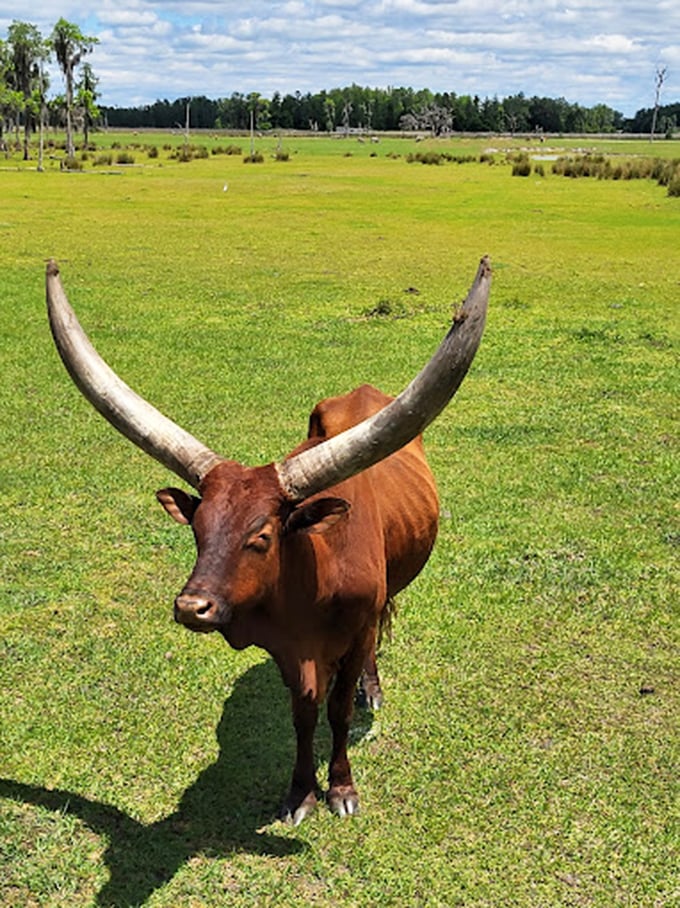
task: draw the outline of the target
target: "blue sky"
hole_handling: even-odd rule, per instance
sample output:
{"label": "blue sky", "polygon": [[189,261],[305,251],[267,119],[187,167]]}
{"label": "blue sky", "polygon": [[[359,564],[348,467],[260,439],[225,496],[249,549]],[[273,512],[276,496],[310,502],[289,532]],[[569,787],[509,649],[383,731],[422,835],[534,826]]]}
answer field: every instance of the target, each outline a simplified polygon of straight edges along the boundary
{"label": "blue sky", "polygon": [[[585,0],[311,0],[217,2],[211,0],[104,0],[96,4],[43,0],[36,11],[27,15],[25,0],[0,0],[0,36],[4,37],[13,18],[33,22],[46,37],[60,15],[79,25],[83,32],[98,37],[100,42],[89,59],[99,80],[100,104],[129,106],[196,94],[217,98],[236,92],[258,91],[266,95],[313,91],[355,83],[384,88],[391,85],[502,97],[519,92],[567,99],[588,106],[603,102],[627,115],[653,104],[655,73],[661,65],[668,70],[661,103],[680,101],[680,1],[608,0],[596,3]],[[56,71],[52,89],[62,90]]]}

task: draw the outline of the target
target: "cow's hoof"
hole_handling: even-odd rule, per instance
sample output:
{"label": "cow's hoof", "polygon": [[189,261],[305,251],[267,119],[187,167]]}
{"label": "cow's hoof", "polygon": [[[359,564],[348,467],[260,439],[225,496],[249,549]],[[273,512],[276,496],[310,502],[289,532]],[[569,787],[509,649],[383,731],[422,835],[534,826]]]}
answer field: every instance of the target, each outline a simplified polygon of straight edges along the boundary
{"label": "cow's hoof", "polygon": [[327,795],[327,802],[331,811],[338,816],[343,817],[355,815],[359,813],[359,798],[356,790],[352,787],[338,787],[329,791]]}
{"label": "cow's hoof", "polygon": [[314,792],[310,792],[301,800],[293,794],[289,795],[281,809],[280,818],[285,824],[297,827],[313,812],[317,804],[317,799]]}

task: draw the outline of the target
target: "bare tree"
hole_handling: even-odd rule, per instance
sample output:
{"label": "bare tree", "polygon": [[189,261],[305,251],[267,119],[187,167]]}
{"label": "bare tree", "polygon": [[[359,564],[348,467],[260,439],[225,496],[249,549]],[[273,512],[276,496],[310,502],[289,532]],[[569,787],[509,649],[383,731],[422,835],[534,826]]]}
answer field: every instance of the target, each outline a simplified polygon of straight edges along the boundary
{"label": "bare tree", "polygon": [[453,116],[451,110],[441,105],[433,103],[425,105],[415,111],[411,111],[401,117],[400,122],[400,128],[407,131],[426,130],[430,132],[432,136],[441,136],[450,132],[453,125]]}
{"label": "bare tree", "polygon": [[343,107],[342,116],[342,121],[343,127],[345,131],[345,136],[349,136],[350,126],[350,119],[353,108],[352,103],[348,100],[346,100]]}
{"label": "bare tree", "polygon": [[324,112],[326,129],[329,134],[333,132],[335,121],[335,104],[332,98],[325,98],[324,103]]}
{"label": "bare tree", "polygon": [[65,80],[66,97],[67,160],[73,159],[75,151],[74,147],[72,122],[74,102],[74,74],[84,55],[88,54],[98,42],[97,38],[83,35],[78,26],[62,18],[55,25],[50,39],[51,45]]}
{"label": "bare tree", "polygon": [[650,138],[650,142],[653,142],[655,133],[658,113],[660,102],[660,96],[662,87],[667,75],[667,67],[658,66],[656,71],[655,80],[655,104],[653,113]]}

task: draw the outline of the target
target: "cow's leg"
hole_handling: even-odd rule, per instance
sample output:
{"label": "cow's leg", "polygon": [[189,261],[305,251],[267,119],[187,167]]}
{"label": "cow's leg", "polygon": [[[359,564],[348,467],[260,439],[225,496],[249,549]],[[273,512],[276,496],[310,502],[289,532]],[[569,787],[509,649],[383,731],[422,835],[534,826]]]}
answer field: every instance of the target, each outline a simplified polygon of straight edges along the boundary
{"label": "cow's leg", "polygon": [[289,793],[282,808],[281,817],[285,822],[297,826],[313,811],[317,803],[316,793],[317,789],[313,746],[314,734],[318,717],[318,706],[311,696],[303,696],[297,693],[292,693],[292,704],[293,720],[297,738],[297,754]]}
{"label": "cow's leg", "polygon": [[364,653],[361,649],[356,655],[352,654],[341,664],[328,700],[328,717],[332,733],[332,750],[329,768],[329,786],[327,801],[332,811],[341,816],[345,816],[357,813],[359,809],[359,798],[353,782],[347,750],[347,745],[352,714],[355,689],[364,659]]}

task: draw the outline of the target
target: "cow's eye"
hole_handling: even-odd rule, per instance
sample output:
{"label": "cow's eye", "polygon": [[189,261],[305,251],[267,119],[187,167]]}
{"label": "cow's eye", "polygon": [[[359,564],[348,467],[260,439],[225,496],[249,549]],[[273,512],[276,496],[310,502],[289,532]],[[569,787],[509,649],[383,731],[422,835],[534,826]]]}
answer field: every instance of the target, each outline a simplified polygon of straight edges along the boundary
{"label": "cow's eye", "polygon": [[262,527],[252,532],[248,537],[246,541],[246,548],[252,549],[259,552],[266,552],[269,548],[271,544],[273,536],[271,525],[268,523]]}

